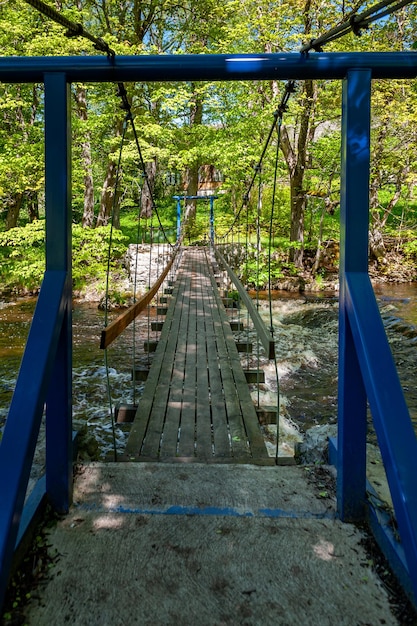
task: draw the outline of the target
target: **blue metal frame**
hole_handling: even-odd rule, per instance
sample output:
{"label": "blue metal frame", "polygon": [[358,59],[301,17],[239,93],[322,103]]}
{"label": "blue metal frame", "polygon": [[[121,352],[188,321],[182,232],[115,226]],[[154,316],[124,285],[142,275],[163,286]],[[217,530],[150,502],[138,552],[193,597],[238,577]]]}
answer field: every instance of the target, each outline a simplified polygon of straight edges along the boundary
{"label": "blue metal frame", "polygon": [[46,272],[65,272],[66,280],[61,302],[63,318],[56,357],[46,403],[46,487],[49,500],[54,509],[60,512],[68,511],[72,496],[72,276],[71,272],[72,256],[71,168],[71,133],[70,88],[64,73],[45,74],[45,149],[46,195]]}
{"label": "blue metal frame", "polygon": [[[337,465],[338,469],[338,512],[342,520],[363,520],[369,508],[366,498],[366,409],[369,402],[392,496],[402,544],[398,551],[398,563],[404,563],[416,599],[417,591],[417,443],[367,272],[369,195],[370,88],[372,78],[415,78],[417,74],[417,55],[413,53],[350,53],[230,55],[139,56],[110,58],[98,57],[0,57],[0,82],[45,82],[46,215],[46,271],[25,350],[0,449],[0,605],[2,604],[22,512],[31,465],[44,408],[46,403],[47,453],[45,490],[55,509],[61,512],[68,510],[72,495],[71,412],[71,208],[69,83],[84,82],[228,80],[343,79],[342,165],[339,366],[339,423]],[[213,206],[211,200],[210,229],[213,236]],[[377,516],[371,514],[371,522],[378,525]],[[385,531],[381,523],[378,527],[382,535]]]}
{"label": "blue metal frame", "polygon": [[214,199],[216,199],[216,197],[214,196],[210,196],[210,239],[211,245],[214,245]]}
{"label": "blue metal frame", "polygon": [[43,412],[46,407],[46,493],[53,507],[59,512],[67,512],[72,498],[72,356],[72,327],[71,240],[70,109],[69,86],[64,73],[54,73],[45,76],[45,153],[46,183],[45,192],[46,214],[46,270],[38,299],[0,447],[0,607],[2,603],[22,515],[25,496]]}
{"label": "blue metal frame", "polygon": [[340,252],[339,332],[338,449],[338,503],[339,513],[342,519],[351,521],[363,519],[365,509],[366,483],[366,460],[367,400],[356,352],[353,346],[350,326],[347,318],[345,277],[347,272],[368,272],[369,174],[370,142],[370,97],[371,75],[369,70],[351,70],[343,83],[342,112],[341,213]]}
{"label": "blue metal frame", "polygon": [[177,240],[178,242],[181,236],[181,200],[182,196],[173,196],[173,198],[177,200]]}
{"label": "blue metal frame", "polygon": [[362,53],[329,53],[323,52],[305,54],[293,53],[229,55],[180,55],[130,56],[118,56],[111,58],[97,56],[87,57],[1,57],[0,62],[0,82],[43,82],[45,73],[52,72],[62,72],[66,74],[68,82],[95,82],[196,81],[269,80],[339,79],[343,80],[350,69],[370,69],[374,78],[416,78],[417,62],[416,53],[410,52]]}
{"label": "blue metal frame", "polygon": [[362,521],[366,512],[366,460],[367,400],[369,403],[390,489],[408,571],[417,599],[417,441],[368,274],[369,180],[370,153],[371,70],[350,70],[343,84],[341,223],[339,358],[338,454],[337,461],[338,474],[337,489],[338,512],[343,521]]}
{"label": "blue metal frame", "polygon": [[193,199],[198,200],[210,200],[210,240],[211,244],[214,244],[214,202],[219,196],[202,196],[186,196],[188,195],[178,196],[176,195],[172,197],[177,201],[177,242],[180,238],[181,234],[181,200]]}

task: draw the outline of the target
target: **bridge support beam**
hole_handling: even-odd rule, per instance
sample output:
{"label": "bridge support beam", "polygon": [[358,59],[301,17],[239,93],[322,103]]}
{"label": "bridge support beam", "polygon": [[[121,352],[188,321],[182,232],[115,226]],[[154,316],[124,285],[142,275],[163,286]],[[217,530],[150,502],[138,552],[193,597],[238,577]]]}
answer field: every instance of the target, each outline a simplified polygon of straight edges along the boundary
{"label": "bridge support beam", "polygon": [[177,196],[173,196],[177,201],[177,241],[180,239],[181,235],[181,197]]}
{"label": "bridge support beam", "polygon": [[72,243],[71,228],[72,222],[71,199],[71,135],[70,88],[65,73],[45,74],[45,158],[46,180],[45,196],[46,208],[46,272],[62,272],[66,274],[65,286],[61,300],[61,307],[63,318],[60,335],[46,402],[46,487],[49,501],[55,510],[61,513],[68,511],[72,495],[72,302]]}
{"label": "bridge support beam", "polygon": [[368,273],[369,178],[370,148],[370,110],[371,72],[367,70],[350,70],[343,84],[342,145],[340,290],[339,340],[338,436],[337,489],[338,514],[343,521],[360,521],[365,515],[366,477],[366,461],[367,397],[355,347],[348,316],[348,303],[346,289],[346,274],[351,273]]}

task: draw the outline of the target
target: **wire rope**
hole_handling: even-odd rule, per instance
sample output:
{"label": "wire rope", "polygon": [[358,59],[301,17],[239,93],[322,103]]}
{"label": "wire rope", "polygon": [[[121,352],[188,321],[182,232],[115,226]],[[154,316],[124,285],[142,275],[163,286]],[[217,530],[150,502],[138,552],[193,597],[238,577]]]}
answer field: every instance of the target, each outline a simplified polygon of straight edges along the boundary
{"label": "wire rope", "polygon": [[[133,386],[133,405],[136,405],[136,316],[133,321],[132,328],[132,368],[133,376],[132,374]],[[133,302],[136,303],[137,283],[138,269],[139,247],[139,243],[141,230],[140,213],[139,211],[138,220],[138,226],[136,240],[135,269],[135,273],[133,290]]]}
{"label": "wire rope", "polygon": [[115,53],[103,39],[92,35],[79,23],[74,22],[65,17],[64,15],[49,5],[48,5],[41,0],[26,0],[24,1],[53,21],[59,24],[67,29],[66,36],[69,37],[75,37],[80,36],[91,41],[96,49],[105,53],[110,57],[115,58]]}
{"label": "wire rope", "polygon": [[312,50],[317,52],[321,52],[324,45],[340,38],[351,32],[358,36],[361,34],[361,30],[368,28],[371,23],[389,15],[412,3],[416,0],[384,0],[380,2],[359,14],[355,12],[350,13],[344,21],[321,36],[302,46],[300,52],[305,54]]}
{"label": "wire rope", "polygon": [[[258,176],[259,174],[258,183],[258,198],[257,209],[256,232],[256,308],[259,312],[260,301],[259,300],[260,276],[260,265],[261,243],[261,226],[260,222],[262,203],[262,171],[259,167]],[[260,403],[260,347],[259,334],[257,334],[257,405],[259,409]]]}
{"label": "wire rope", "polygon": [[[117,165],[112,207],[111,216],[111,220],[108,251],[106,283],[105,304],[104,327],[106,327],[108,323],[109,299],[110,273],[111,253],[113,240],[114,220],[116,204],[118,200],[118,189],[120,180],[121,164],[123,149],[127,127],[127,116],[126,116],[123,123],[122,134],[119,151],[118,161]],[[107,393],[111,419],[113,446],[114,461],[117,461],[117,453],[115,427],[115,423],[113,411],[113,405],[111,393],[110,377],[108,359],[108,351],[106,347],[104,353]]]}
{"label": "wire rope", "polygon": [[250,193],[258,175],[258,172],[261,167],[269,145],[273,136],[273,134],[279,118],[288,108],[288,102],[291,96],[296,90],[296,82],[293,80],[289,80],[286,84],[280,103],[273,115],[273,120],[266,140],[265,141],[261,155],[257,164],[254,168],[254,173],[244,195],[242,204],[231,225],[225,234],[222,238],[226,238],[233,229],[249,200]]}
{"label": "wire rope", "polygon": [[[270,333],[275,343],[275,336],[272,301],[272,249],[273,227],[274,221],[277,186],[277,180],[280,142],[281,138],[282,114],[279,118],[277,126],[277,135],[273,184],[273,189],[271,207],[269,227],[268,258],[268,291],[269,315]],[[280,389],[278,363],[275,349],[274,354],[274,361],[275,377],[277,385],[277,427],[276,438],[275,461],[278,465],[279,447],[279,440],[280,434],[279,430],[280,424]]]}
{"label": "wire rope", "polygon": [[133,117],[130,108],[130,104],[127,100],[126,93],[123,83],[119,83],[119,94],[122,98],[124,107],[129,106],[129,118],[131,125],[139,158],[145,181],[146,186],[147,185],[152,204],[151,208],[153,213],[154,211],[156,216],[165,241],[166,241],[172,250],[174,247],[169,240],[160,218],[156,204],[153,197],[153,192],[149,181],[149,177],[147,173],[145,164],[140,146],[138,137]]}

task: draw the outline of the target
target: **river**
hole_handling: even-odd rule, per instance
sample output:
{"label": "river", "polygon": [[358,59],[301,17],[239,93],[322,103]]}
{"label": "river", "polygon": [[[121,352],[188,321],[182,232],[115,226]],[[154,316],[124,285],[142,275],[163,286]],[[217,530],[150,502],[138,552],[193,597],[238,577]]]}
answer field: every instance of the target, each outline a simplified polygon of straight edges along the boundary
{"label": "river", "polygon": [[[280,399],[280,413],[296,424],[302,432],[313,425],[336,422],[337,410],[337,356],[338,304],[335,298],[318,297],[316,293],[303,297],[280,293],[272,303],[273,321],[277,345]],[[149,338],[147,314],[139,317],[136,323],[135,348],[133,344],[133,333],[130,329],[108,349],[109,376],[107,380],[103,351],[99,350],[99,340],[104,321],[104,315],[95,304],[75,303],[73,315],[74,334],[73,355],[73,414],[76,427],[86,425],[88,431],[98,443],[98,455],[101,460],[113,450],[112,424],[108,394],[108,379],[111,392],[111,410],[118,401],[130,403],[139,399],[143,384],[132,387],[131,372],[134,361],[146,366],[150,358],[143,351],[143,341]],[[381,286],[375,290],[384,323],[412,418],[417,427],[416,350],[417,346],[417,284]],[[35,299],[23,299],[12,302],[0,302],[0,430],[4,426],[35,304]],[[274,365],[263,361],[267,381],[260,391],[261,404],[275,404],[277,386]],[[127,437],[128,427],[116,424],[116,443],[118,451],[122,451]],[[269,308],[267,302],[259,302],[261,314],[269,325]]]}

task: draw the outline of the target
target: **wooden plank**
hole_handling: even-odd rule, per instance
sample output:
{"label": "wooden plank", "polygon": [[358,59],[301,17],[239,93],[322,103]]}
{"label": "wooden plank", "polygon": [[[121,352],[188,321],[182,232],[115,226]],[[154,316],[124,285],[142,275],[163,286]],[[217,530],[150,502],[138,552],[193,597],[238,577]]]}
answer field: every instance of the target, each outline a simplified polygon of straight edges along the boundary
{"label": "wooden plank", "polygon": [[149,368],[141,366],[136,366],[132,371],[132,380],[135,381],[143,382],[147,380],[149,373]]}
{"label": "wooden plank", "polygon": [[144,341],[143,348],[144,346],[144,351],[148,353],[152,353],[156,351],[158,346],[159,341],[155,340],[146,340],[148,341]]}
{"label": "wooden plank", "polygon": [[[216,342],[219,358],[220,372],[224,394],[232,453],[235,458],[250,458],[250,453],[240,405],[237,398],[233,369],[237,365],[233,365],[226,342],[226,326],[232,335],[225,310],[214,288],[213,292],[217,306],[213,307],[213,320],[216,331]],[[223,307],[224,316],[221,317],[221,307]],[[239,356],[235,347],[237,357]],[[234,340],[232,342],[234,346]]]}
{"label": "wooden plank", "polygon": [[236,275],[227,263],[220,251],[215,248],[215,252],[216,256],[224,267],[235,286],[240,296],[250,315],[257,332],[266,352],[267,358],[271,359],[275,358],[275,342],[271,334],[267,329],[264,323],[247,292]]}
{"label": "wooden plank", "polygon": [[139,404],[138,409],[127,443],[124,457],[129,460],[136,460],[140,455],[144,440],[148,427],[152,409],[154,402],[155,391],[160,377],[161,369],[165,356],[165,347],[170,333],[175,331],[174,321],[175,303],[173,299],[168,311],[163,330],[161,334],[160,345],[156,351],[149,373],[144,392]]}
{"label": "wooden plank", "polygon": [[[166,359],[171,358],[173,365],[170,377],[168,379],[168,370],[161,382],[165,379],[165,384],[170,385],[167,410],[165,419],[161,449],[161,459],[167,457],[176,456],[178,452],[180,427],[182,417],[184,377],[187,346],[187,335],[189,320],[189,303],[190,281],[186,271],[182,271],[179,278],[181,294],[181,299],[176,302],[182,306],[180,312],[177,307],[177,314],[179,321],[175,352],[170,358],[170,352],[166,354]],[[167,371],[169,367],[169,363],[167,363]],[[157,394],[160,395],[159,389]],[[186,255],[184,261],[186,263]]]}
{"label": "wooden plank", "polygon": [[252,343],[248,341],[249,342],[238,341],[240,342],[236,342],[236,347],[239,353],[252,353],[253,351],[253,345]]}
{"label": "wooden plank", "polygon": [[196,297],[197,301],[197,360],[196,417],[197,451],[199,458],[210,459],[213,455],[212,428],[212,396],[210,395],[209,382],[210,377],[208,355],[211,351],[215,351],[214,335],[208,333],[211,313],[210,298],[211,285],[208,280],[205,256],[200,250],[198,258],[198,277]]}
{"label": "wooden plank", "polygon": [[209,382],[213,436],[214,454],[216,458],[220,458],[225,460],[229,457],[231,458],[232,451],[228,426],[226,406],[218,354],[216,338],[216,331],[214,323],[215,313],[212,309],[217,306],[215,300],[212,290],[204,303],[206,316],[207,350],[207,355],[209,371]]}
{"label": "wooden plank", "polygon": [[160,276],[147,293],[143,295],[140,299],[103,330],[101,334],[100,348],[103,349],[107,348],[147,306],[159,289],[172,266],[179,249],[177,246],[168,264]]}
{"label": "wooden plank", "polygon": [[265,374],[263,370],[257,370],[251,369],[249,370],[244,370],[244,374],[246,379],[247,384],[261,384],[265,383]]}
{"label": "wooden plank", "polygon": [[[233,334],[228,323],[227,315],[217,291],[214,291],[218,307],[219,316],[223,321],[222,326],[226,345],[228,350],[228,357],[232,367],[234,384],[244,423],[244,428],[247,435],[250,446],[251,453],[253,457],[266,458],[268,455],[258,422],[254,405],[251,398],[240,362],[239,356],[233,338]],[[233,438],[240,435],[232,435],[232,445],[233,443]],[[215,282],[211,274],[212,283]]]}
{"label": "wooden plank", "polygon": [[246,383],[232,332],[204,251],[192,249],[185,254],[178,272],[178,278],[159,343],[128,442],[126,457],[138,460],[179,460],[213,462],[244,462],[268,464],[269,460],[260,430],[255,410]]}
{"label": "wooden plank", "polygon": [[184,373],[182,407],[178,452],[179,456],[193,457],[195,453],[195,431],[196,409],[196,353],[197,345],[196,294],[194,293],[195,283],[193,274],[195,273],[195,250],[187,256],[187,305],[188,321],[186,341],[184,341],[185,351],[185,366]]}
{"label": "wooden plank", "polygon": [[245,330],[245,326],[242,322],[238,321],[231,320],[229,323],[232,331],[234,332],[241,331]]}
{"label": "wooden plank", "polygon": [[170,388],[170,382],[172,378],[172,372],[174,365],[182,313],[183,292],[181,283],[179,283],[177,296],[173,301],[172,309],[175,313],[170,325],[170,332],[166,335],[163,328],[160,342],[163,348],[160,352],[161,357],[159,362],[158,375],[155,379],[155,386],[148,392],[154,396],[149,418],[149,422],[143,442],[141,453],[146,456],[150,456],[156,459],[160,456],[160,450],[162,443],[167,408],[168,408]]}

